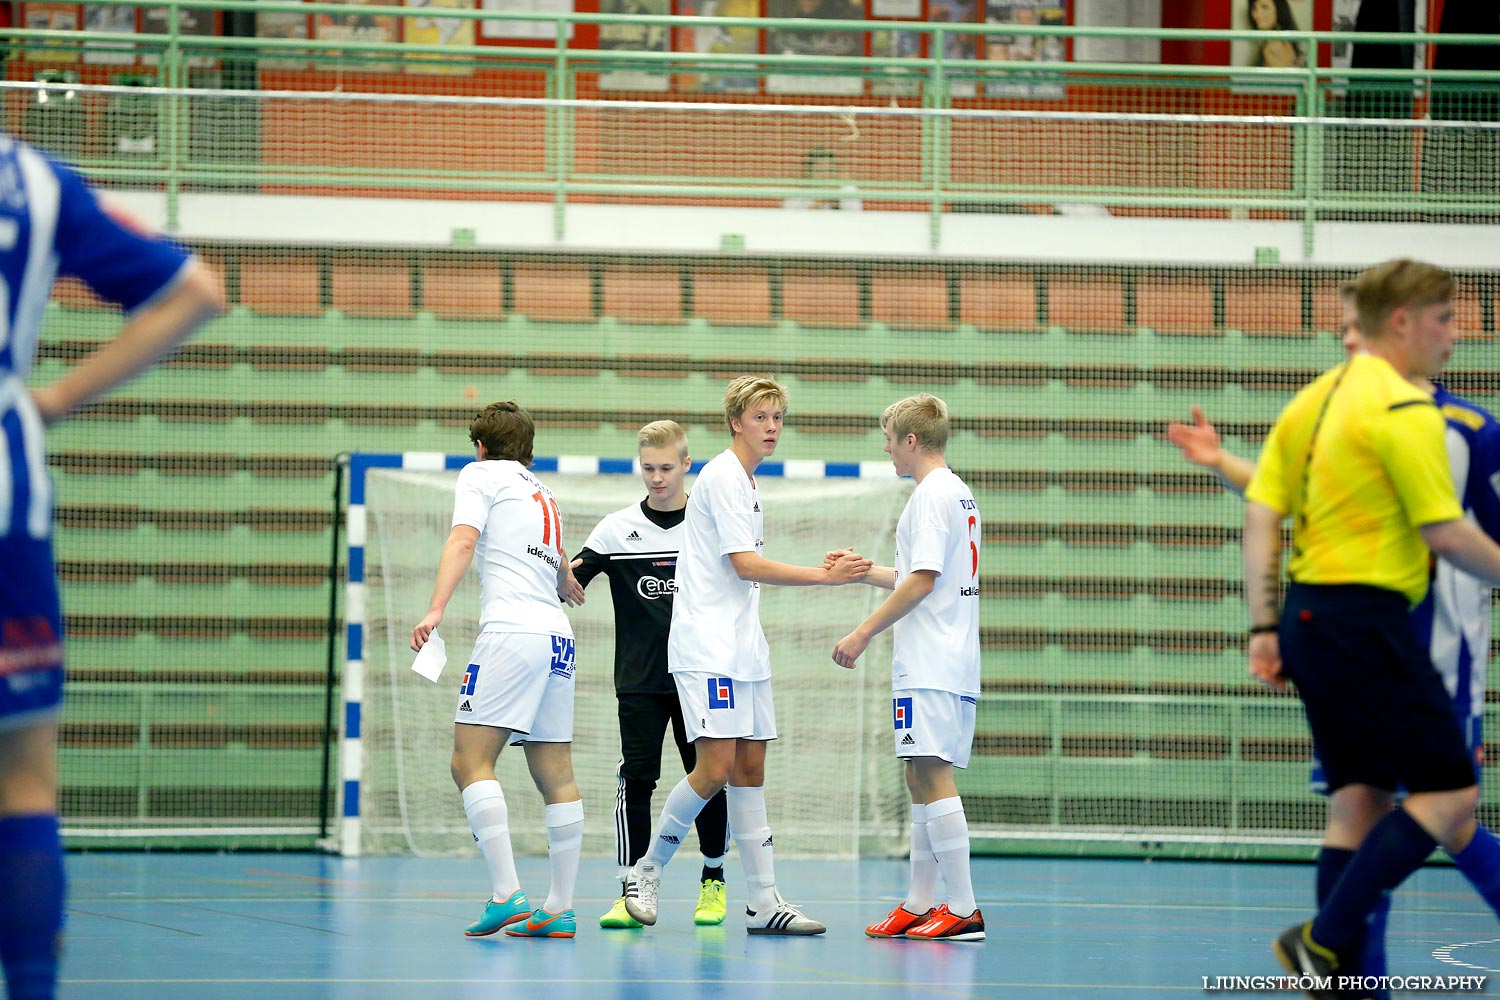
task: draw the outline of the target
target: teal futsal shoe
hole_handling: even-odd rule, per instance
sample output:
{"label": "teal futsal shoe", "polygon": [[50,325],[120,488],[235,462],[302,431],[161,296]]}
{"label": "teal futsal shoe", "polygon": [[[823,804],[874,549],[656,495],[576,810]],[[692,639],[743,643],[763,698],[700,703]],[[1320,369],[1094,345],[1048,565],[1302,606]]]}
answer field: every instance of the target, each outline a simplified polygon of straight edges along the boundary
{"label": "teal futsal shoe", "polygon": [[507,925],[525,920],[531,916],[532,910],[523,891],[518,889],[502,902],[488,900],[480,918],[468,926],[464,935],[471,937],[478,937],[492,935]]}
{"label": "teal futsal shoe", "polygon": [[505,928],[506,935],[516,937],[574,938],[576,933],[576,920],[574,910],[567,909],[555,914],[539,908],[523,923],[519,922]]}

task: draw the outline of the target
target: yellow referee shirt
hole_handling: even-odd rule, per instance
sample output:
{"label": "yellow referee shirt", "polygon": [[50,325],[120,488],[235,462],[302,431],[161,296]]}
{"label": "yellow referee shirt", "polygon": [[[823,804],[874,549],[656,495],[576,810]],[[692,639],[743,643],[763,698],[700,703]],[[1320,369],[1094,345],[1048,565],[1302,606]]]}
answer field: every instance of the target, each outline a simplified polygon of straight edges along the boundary
{"label": "yellow referee shirt", "polygon": [[1446,454],[1444,419],[1430,396],[1407,381],[1384,359],[1358,354],[1299,392],[1281,413],[1265,443],[1245,496],[1295,519],[1289,573],[1295,582],[1314,584],[1362,584],[1402,592],[1414,606],[1425,595],[1429,577],[1429,552],[1417,527],[1462,518]]}

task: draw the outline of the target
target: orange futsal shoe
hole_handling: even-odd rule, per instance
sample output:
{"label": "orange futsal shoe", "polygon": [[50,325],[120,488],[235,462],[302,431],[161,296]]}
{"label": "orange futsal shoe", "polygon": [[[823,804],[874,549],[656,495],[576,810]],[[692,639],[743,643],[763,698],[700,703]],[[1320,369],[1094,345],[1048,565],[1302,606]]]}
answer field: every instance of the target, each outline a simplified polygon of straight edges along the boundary
{"label": "orange futsal shoe", "polygon": [[971,915],[961,917],[953,914],[945,904],[935,908],[926,922],[907,930],[905,936],[911,939],[930,940],[981,941],[985,939],[984,918],[977,907]]}
{"label": "orange futsal shoe", "polygon": [[903,905],[899,905],[880,921],[866,927],[865,933],[872,938],[888,938],[904,936],[909,929],[923,924],[931,919],[934,911],[930,909],[921,914],[915,914],[905,909]]}

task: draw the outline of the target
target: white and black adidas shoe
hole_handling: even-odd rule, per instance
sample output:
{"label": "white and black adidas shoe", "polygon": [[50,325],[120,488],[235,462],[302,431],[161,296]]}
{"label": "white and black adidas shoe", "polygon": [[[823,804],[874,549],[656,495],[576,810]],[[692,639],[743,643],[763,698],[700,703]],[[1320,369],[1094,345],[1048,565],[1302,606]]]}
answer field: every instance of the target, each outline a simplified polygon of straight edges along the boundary
{"label": "white and black adidas shoe", "polygon": [[826,933],[826,926],[806,916],[794,906],[781,899],[778,894],[776,907],[766,909],[758,913],[747,908],[746,912],[748,933],[766,935],[798,935],[805,936]]}
{"label": "white and black adidas shoe", "polygon": [[631,870],[626,882],[624,897],[625,908],[631,917],[649,927],[656,923],[660,881],[660,870],[653,864],[638,863]]}

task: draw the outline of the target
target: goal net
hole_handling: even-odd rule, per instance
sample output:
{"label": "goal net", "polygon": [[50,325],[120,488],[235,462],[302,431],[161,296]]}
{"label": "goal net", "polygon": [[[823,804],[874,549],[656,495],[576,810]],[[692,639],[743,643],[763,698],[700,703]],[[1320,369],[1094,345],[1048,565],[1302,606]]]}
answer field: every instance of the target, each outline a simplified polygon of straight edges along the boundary
{"label": "goal net", "polygon": [[[366,576],[365,684],[361,724],[360,853],[454,854],[473,851],[473,840],[449,770],[457,681],[478,628],[478,585],[471,571],[450,604],[442,627],[450,663],[437,684],[411,671],[410,630],[428,605],[439,552],[450,528],[456,472],[371,469],[365,482]],[[889,639],[876,642],[853,673],[838,668],[829,658],[834,644],[877,605],[885,593],[866,586],[815,589],[767,587],[760,612],[772,653],[779,737],[767,757],[766,798],[780,853],[841,858],[894,849],[905,841],[906,795],[899,764],[890,752]],[[816,565],[829,548],[848,545],[886,565],[891,562],[895,523],[910,485],[892,478],[760,478],[766,511],[766,556],[783,561]],[[573,765],[587,814],[584,850],[597,856],[612,853],[619,738],[613,683],[613,612],[606,578],[592,582],[585,606],[569,610],[578,645]],[[601,516],[640,500],[640,482],[630,475],[543,474],[560,501],[569,553],[575,553]],[[502,752],[498,775],[507,794],[513,843],[520,852],[545,852],[543,809],[518,747]],[[681,765],[668,735],[656,803],[677,780]]]}

